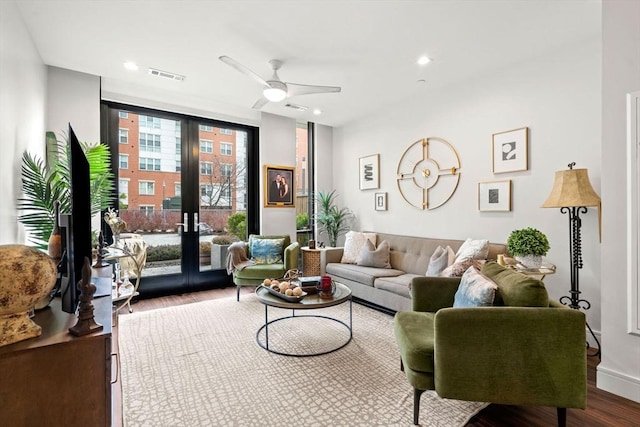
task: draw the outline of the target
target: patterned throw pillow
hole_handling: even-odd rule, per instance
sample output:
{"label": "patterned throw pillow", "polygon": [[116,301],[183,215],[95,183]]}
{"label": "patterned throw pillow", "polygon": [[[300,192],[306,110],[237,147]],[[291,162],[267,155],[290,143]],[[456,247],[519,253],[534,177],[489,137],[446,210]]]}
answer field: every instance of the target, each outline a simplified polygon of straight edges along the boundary
{"label": "patterned throw pillow", "polygon": [[472,266],[476,266],[480,269],[480,261],[469,258],[459,262],[456,262],[443,270],[440,274],[441,277],[462,277],[465,272],[468,268]]}
{"label": "patterned throw pillow", "polygon": [[367,240],[368,240],[375,246],[377,237],[375,233],[365,233],[353,231],[349,231],[346,235],[341,263],[356,264],[361,250]]}
{"label": "patterned throw pillow", "polygon": [[468,238],[461,246],[456,253],[456,258],[455,262],[459,262],[468,259],[486,259],[488,255],[489,249],[489,240],[475,240]]}
{"label": "patterned throw pillow", "polygon": [[455,254],[449,245],[446,249],[441,246],[438,246],[431,257],[429,265],[425,276],[439,276],[443,270],[454,262],[455,258]]}
{"label": "patterned throw pillow", "polygon": [[283,263],[282,253],[283,253],[284,238],[274,239],[267,239],[255,238],[251,240],[251,245],[250,249],[252,260],[257,264],[268,264]]}
{"label": "patterned throw pillow", "polygon": [[473,266],[468,268],[462,276],[459,287],[455,295],[453,307],[475,307],[492,306],[494,301],[496,291],[498,287],[495,283],[481,273]]}
{"label": "patterned throw pillow", "polygon": [[367,239],[361,251],[357,260],[357,265],[364,266],[382,268],[391,268],[389,256],[389,250],[390,248],[388,242],[385,240],[380,243],[376,249],[371,241]]}

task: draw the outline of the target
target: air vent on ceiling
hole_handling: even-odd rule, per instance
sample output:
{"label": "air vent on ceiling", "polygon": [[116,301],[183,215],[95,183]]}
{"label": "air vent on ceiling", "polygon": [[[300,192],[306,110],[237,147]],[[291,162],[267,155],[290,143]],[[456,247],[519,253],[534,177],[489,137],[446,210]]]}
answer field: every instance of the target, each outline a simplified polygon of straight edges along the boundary
{"label": "air vent on ceiling", "polygon": [[149,74],[156,76],[165,78],[178,81],[184,81],[186,77],[178,74],[151,68],[148,69]]}
{"label": "air vent on ceiling", "polygon": [[308,110],[308,107],[303,106],[295,104],[289,103],[285,104],[285,108],[286,107],[294,109],[298,111],[304,111]]}

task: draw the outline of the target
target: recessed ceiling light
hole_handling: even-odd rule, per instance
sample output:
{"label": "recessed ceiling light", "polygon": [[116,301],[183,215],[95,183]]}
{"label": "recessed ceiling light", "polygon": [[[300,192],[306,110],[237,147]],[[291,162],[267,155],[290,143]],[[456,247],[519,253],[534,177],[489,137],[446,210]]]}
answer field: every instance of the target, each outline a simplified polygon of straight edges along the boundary
{"label": "recessed ceiling light", "polygon": [[139,67],[138,66],[135,62],[129,61],[125,62],[124,62],[123,66],[124,64],[125,69],[133,71],[137,71]]}
{"label": "recessed ceiling light", "polygon": [[424,79],[421,79],[417,80],[417,83],[420,84],[425,84],[426,82],[426,80]]}
{"label": "recessed ceiling light", "polygon": [[429,57],[422,55],[424,56],[419,57],[417,61],[418,65],[425,65],[432,61],[431,60]]}
{"label": "recessed ceiling light", "polygon": [[323,113],[322,112],[321,110],[316,108],[316,109],[313,110],[313,114],[315,115],[319,115]]}

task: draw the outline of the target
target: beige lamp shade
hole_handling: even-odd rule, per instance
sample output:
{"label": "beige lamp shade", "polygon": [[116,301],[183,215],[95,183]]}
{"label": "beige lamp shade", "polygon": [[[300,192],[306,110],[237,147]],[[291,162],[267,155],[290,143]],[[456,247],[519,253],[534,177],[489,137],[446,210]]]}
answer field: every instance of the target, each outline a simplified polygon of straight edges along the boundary
{"label": "beige lamp shade", "polygon": [[541,207],[548,208],[552,208],[590,206],[600,206],[600,198],[593,188],[590,182],[587,169],[567,169],[569,170],[557,171],[555,174],[555,181],[551,193]]}

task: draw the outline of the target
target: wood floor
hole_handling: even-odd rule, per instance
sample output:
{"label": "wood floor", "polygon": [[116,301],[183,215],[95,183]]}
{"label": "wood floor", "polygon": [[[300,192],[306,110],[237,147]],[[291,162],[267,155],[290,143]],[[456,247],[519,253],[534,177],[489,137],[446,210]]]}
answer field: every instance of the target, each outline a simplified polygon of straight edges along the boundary
{"label": "wood floor", "polygon": [[[588,401],[586,410],[567,409],[567,427],[618,426],[640,427],[640,404],[596,388],[596,367],[599,360],[595,357],[588,357]],[[514,406],[491,404],[472,419],[466,426],[477,427],[524,426],[529,427],[556,426],[557,421],[555,408]],[[138,312],[220,298],[235,297],[236,289],[233,287],[157,298],[138,301],[132,306],[134,312]],[[122,411],[120,381],[113,385],[113,426],[118,427],[122,426]],[[253,288],[242,288],[241,297],[253,293]],[[114,346],[117,345],[117,327],[114,327]],[[411,425],[411,414],[407,414],[407,425]],[[121,311],[120,317],[127,315],[126,309]],[[422,413],[420,418],[427,417],[428,413]]]}

